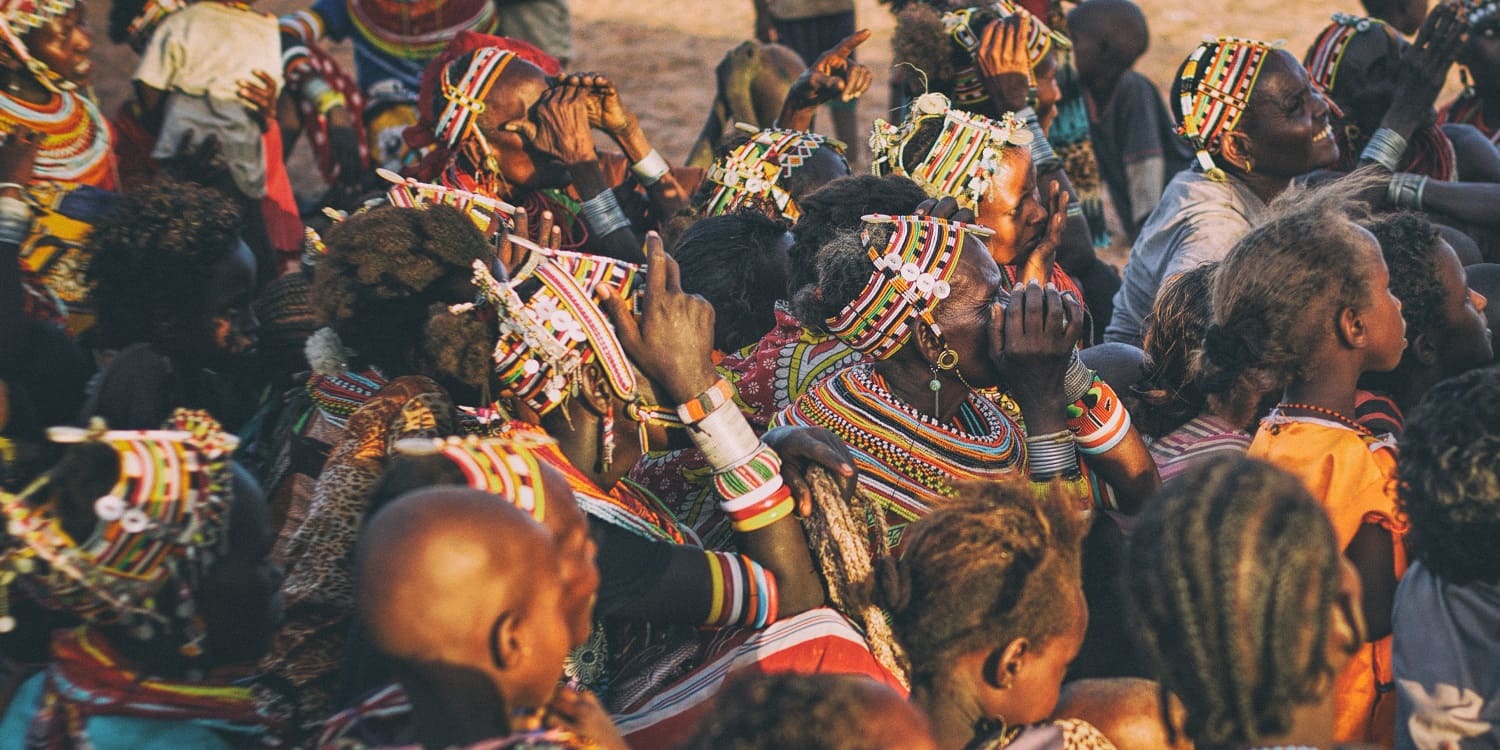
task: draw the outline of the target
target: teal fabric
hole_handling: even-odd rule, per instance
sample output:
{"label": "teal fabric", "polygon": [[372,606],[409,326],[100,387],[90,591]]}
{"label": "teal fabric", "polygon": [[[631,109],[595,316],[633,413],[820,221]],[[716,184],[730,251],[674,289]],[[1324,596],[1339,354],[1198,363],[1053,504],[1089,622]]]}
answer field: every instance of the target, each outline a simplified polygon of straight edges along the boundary
{"label": "teal fabric", "polygon": [[[191,722],[177,722],[142,718],[101,716],[88,719],[85,731],[95,750],[210,750],[229,750],[231,746],[213,730]],[[44,674],[38,674],[25,682],[15,695],[0,724],[0,750],[24,750],[27,730],[41,703]]]}

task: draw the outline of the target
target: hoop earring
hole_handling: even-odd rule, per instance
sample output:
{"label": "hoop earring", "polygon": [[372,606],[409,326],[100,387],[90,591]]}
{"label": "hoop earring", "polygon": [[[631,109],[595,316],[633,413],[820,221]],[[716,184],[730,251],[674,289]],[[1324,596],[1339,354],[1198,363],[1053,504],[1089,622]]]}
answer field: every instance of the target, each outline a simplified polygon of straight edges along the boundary
{"label": "hoop earring", "polygon": [[1344,131],[1347,141],[1351,148],[1356,144],[1361,142],[1363,137],[1361,128],[1356,123],[1349,123],[1344,126]]}
{"label": "hoop earring", "polygon": [[955,369],[959,360],[959,356],[957,352],[945,346],[943,350],[938,355],[936,364],[937,368],[946,371]]}

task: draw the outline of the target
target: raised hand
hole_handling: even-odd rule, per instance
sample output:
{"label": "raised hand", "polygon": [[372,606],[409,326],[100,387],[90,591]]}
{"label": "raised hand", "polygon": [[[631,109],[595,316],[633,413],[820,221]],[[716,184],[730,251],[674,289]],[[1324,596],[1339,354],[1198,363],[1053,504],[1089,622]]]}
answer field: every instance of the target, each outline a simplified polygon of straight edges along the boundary
{"label": "raised hand", "polygon": [[1049,281],[1067,221],[1067,209],[1069,198],[1059,182],[1052,182],[1047,206],[1049,210],[1047,231],[1034,247],[1028,250],[1020,278],[1023,282],[1034,281],[1044,285]]}
{"label": "raised hand", "polygon": [[805,131],[811,127],[814,112],[821,104],[837,99],[846,102],[852,101],[866,92],[873,81],[873,74],[868,67],[857,63],[852,59],[855,50],[871,36],[870,30],[862,29],[840,41],[835,47],[822,53],[793,83],[788,91],[777,125],[781,127]]}
{"label": "raised hand", "polygon": [[1404,51],[1397,74],[1396,89],[1391,106],[1381,124],[1407,137],[1416,130],[1433,122],[1435,117],[1434,104],[1446,81],[1448,73],[1463,43],[1467,22],[1455,5],[1444,3],[1436,6],[1423,24],[1414,43]]}
{"label": "raised hand", "polygon": [[712,364],[714,308],[701,296],[685,293],[681,286],[679,265],[663,250],[660,236],[651,231],[644,242],[647,265],[645,292],[635,316],[616,290],[607,290],[601,304],[613,322],[617,336],[630,359],[647,378],[664,388],[671,404],[675,405],[697,396],[714,383],[718,375]]}
{"label": "raised hand", "polygon": [[573,86],[589,92],[587,103],[590,126],[616,138],[622,137],[638,124],[636,119],[624,106],[614,84],[604,75],[590,72],[565,75],[560,81],[558,85]]}
{"label": "raised hand", "polygon": [[1061,423],[1063,402],[1062,384],[1074,346],[1081,336],[1085,323],[1082,303],[1071,294],[1060,293],[1053,285],[1043,286],[1034,281],[1014,286],[1007,301],[994,303],[992,311],[991,355],[1001,372],[1010,392],[1022,409],[1030,429],[1039,432],[1052,431],[1042,420],[1054,418]]}
{"label": "raised hand", "polygon": [[546,91],[537,104],[535,112],[536,128],[534,144],[537,149],[557,157],[565,163],[574,164],[598,159],[592,140],[588,106],[591,92],[581,86],[558,84]]}
{"label": "raised hand", "polygon": [[276,80],[272,75],[264,71],[254,69],[252,73],[253,79],[238,81],[238,94],[239,98],[263,132],[267,130],[270,119],[275,113],[277,94]]}
{"label": "raised hand", "polygon": [[1036,82],[1026,46],[1032,19],[1022,14],[992,21],[985,29],[974,57],[983,83],[991,98],[995,100],[998,112],[1016,111],[1028,106]]}

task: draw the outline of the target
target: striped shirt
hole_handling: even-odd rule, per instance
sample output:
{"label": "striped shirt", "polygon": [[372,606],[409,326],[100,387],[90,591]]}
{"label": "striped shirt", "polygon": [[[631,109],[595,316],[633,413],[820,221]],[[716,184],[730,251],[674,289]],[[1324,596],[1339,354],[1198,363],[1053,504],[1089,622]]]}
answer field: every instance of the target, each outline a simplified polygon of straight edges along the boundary
{"label": "striped shirt", "polygon": [[1170,433],[1152,442],[1149,449],[1151,455],[1156,462],[1163,484],[1192,467],[1209,459],[1221,456],[1236,456],[1245,454],[1253,437],[1244,430],[1238,429],[1224,419],[1207,414],[1201,414]]}

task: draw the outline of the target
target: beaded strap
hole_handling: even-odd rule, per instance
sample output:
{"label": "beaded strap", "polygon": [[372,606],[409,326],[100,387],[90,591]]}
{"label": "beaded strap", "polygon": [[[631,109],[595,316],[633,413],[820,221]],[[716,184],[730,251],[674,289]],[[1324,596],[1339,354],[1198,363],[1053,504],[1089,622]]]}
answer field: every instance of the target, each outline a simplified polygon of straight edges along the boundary
{"label": "beaded strap", "polygon": [[1262,42],[1234,37],[1222,37],[1199,45],[1184,64],[1179,75],[1180,95],[1176,103],[1181,124],[1177,131],[1193,145],[1200,168],[1213,179],[1222,180],[1226,176],[1213,162],[1209,152],[1217,148],[1223,135],[1235,129],[1244,113],[1266,59],[1275,47]]}

